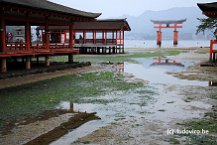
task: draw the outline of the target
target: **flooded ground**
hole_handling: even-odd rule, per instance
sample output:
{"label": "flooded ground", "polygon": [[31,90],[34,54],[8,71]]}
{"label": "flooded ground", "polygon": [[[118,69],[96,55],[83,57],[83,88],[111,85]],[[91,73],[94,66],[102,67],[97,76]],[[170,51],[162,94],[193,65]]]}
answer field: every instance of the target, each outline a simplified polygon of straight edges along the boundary
{"label": "flooded ground", "polygon": [[[73,131],[51,144],[53,145],[68,144],[100,144],[104,145],[111,144],[133,144],[131,145],[140,144],[172,144],[174,140],[176,141],[175,137],[168,134],[167,131],[172,128],[179,128],[181,127],[176,125],[187,119],[199,118],[212,107],[208,102],[201,101],[202,99],[191,101],[186,101],[187,97],[185,91],[198,90],[208,86],[208,81],[188,80],[183,80],[166,73],[169,72],[179,72],[186,71],[191,66],[195,64],[194,60],[187,60],[180,62],[184,65],[168,64],[151,65],[155,62],[155,58],[138,58],[136,63],[124,62],[120,67],[120,64],[116,66],[119,72],[125,73],[125,76],[135,80],[139,80],[148,83],[151,94],[144,93],[138,95],[134,93],[130,94],[111,94],[108,96],[102,96],[108,99],[116,99],[116,103],[112,102],[105,105],[96,102],[93,104],[76,104],[77,110],[84,111],[97,112],[97,115],[101,117],[101,121],[92,121]],[[177,139],[182,140],[178,136]],[[184,142],[180,144],[186,144]],[[177,140],[177,142],[181,142]]]}
{"label": "flooded ground", "polygon": [[[185,137],[178,135],[171,134],[170,130],[180,129],[184,129],[183,122],[187,120],[203,117],[204,113],[208,112],[216,102],[211,101],[209,97],[210,94],[216,94],[213,88],[208,86],[215,83],[210,83],[210,79],[205,76],[203,80],[197,79],[190,79],[187,77],[177,77],[182,74],[186,74],[193,70],[198,74],[202,75],[201,69],[195,70],[197,63],[207,59],[209,54],[205,53],[198,53],[197,50],[188,50],[187,52],[181,53],[175,53],[177,56],[167,56],[168,60],[166,60],[162,63],[156,63],[156,62],[160,56],[153,56],[153,54],[149,57],[135,57],[134,53],[133,61],[129,61],[129,58],[124,56],[124,61],[119,61],[120,58],[115,58],[115,63],[113,63],[111,59],[102,64],[96,64],[94,68],[99,68],[104,71],[102,72],[111,71],[122,76],[111,78],[108,79],[116,85],[107,83],[108,80],[98,74],[104,83],[94,86],[94,88],[102,88],[97,91],[104,92],[98,95],[90,95],[96,93],[90,90],[89,96],[87,94],[78,101],[61,96],[65,99],[57,99],[59,100],[54,107],[56,109],[67,109],[72,108],[76,112],[96,112],[96,115],[102,119],[89,121],[78,128],[71,130],[65,135],[50,144],[55,145],[63,145],[98,144],[104,145],[115,144],[138,145],[144,144],[151,145],[184,144],[188,143]],[[84,85],[83,79],[80,80],[79,86],[83,85],[93,90],[91,86],[91,81],[95,83],[99,81],[91,80],[87,75],[86,79],[90,79],[90,84]],[[130,88],[125,88],[130,84],[124,84],[121,82],[115,83],[123,78],[125,82],[132,83]],[[97,62],[101,63],[102,59],[97,58]],[[148,54],[144,54],[143,56],[151,55],[148,51]],[[115,90],[113,87],[120,88]],[[82,77],[82,74],[77,76]]]}

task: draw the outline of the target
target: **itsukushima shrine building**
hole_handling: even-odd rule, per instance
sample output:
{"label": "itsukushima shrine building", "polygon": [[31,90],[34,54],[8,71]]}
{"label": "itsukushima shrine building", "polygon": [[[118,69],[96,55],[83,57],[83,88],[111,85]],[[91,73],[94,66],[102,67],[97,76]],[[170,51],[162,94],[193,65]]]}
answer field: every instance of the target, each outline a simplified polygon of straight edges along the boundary
{"label": "itsukushima shrine building", "polygon": [[174,29],[173,33],[174,31],[174,37],[173,44],[176,45],[178,44],[178,33],[177,29],[180,28],[182,28],[182,22],[183,24],[186,20],[187,19],[184,19],[180,20],[152,20],[150,21],[154,23],[154,28],[158,29],[157,30],[156,33],[157,31],[157,45],[161,46],[162,42],[162,29],[165,28],[172,28]]}
{"label": "itsukushima shrine building", "polygon": [[[110,44],[108,43],[116,44],[117,48],[122,48],[124,40],[124,31],[129,30],[128,23],[126,26],[122,26],[117,29],[108,29],[97,21],[96,24],[91,30],[91,22],[95,22],[97,17],[101,16],[101,13],[91,13],[77,10],[64,6],[44,0],[39,1],[37,0],[0,0],[1,21],[0,30],[0,54],[1,72],[7,72],[7,62],[14,62],[21,61],[25,63],[26,69],[31,69],[31,62],[32,58],[36,58],[43,57],[47,66],[50,66],[49,59],[50,56],[61,55],[68,55],[69,62],[73,62],[73,55],[79,53],[79,49],[74,49],[74,43],[77,43],[76,37],[75,33],[79,32],[84,34],[82,35],[83,41],[83,45],[87,44],[90,40],[85,38],[88,31],[93,33],[93,44],[97,44],[99,40],[97,38],[97,32],[101,32],[102,36],[101,40],[105,44]],[[17,42],[8,42],[7,37],[6,30],[8,26],[24,26],[25,30],[25,41]],[[51,32],[49,31],[49,27],[65,27],[64,32],[64,36],[65,38],[61,38],[64,43],[51,43]],[[44,27],[44,32],[43,30],[44,38],[41,44],[33,41],[31,35],[32,27]],[[81,30],[81,25],[78,23],[88,24],[90,28]],[[107,39],[108,36],[107,33],[112,33],[111,40]],[[78,43],[77,47],[82,47]],[[66,37],[69,41],[66,43]],[[67,32],[67,36],[65,36],[65,32]],[[105,24],[107,22],[101,22]],[[72,30],[76,28],[76,31]]]}
{"label": "itsukushima shrine building", "polygon": [[[198,4],[198,7],[202,10],[203,14],[210,18],[212,18],[217,19],[217,2],[213,2],[215,3],[208,3],[202,4]],[[216,57],[217,49],[217,40],[211,40],[210,43],[210,61],[216,62],[217,60],[217,55]]]}
{"label": "itsukushima shrine building", "polygon": [[[74,41],[74,47],[79,49],[81,54],[87,54],[85,53],[96,54],[109,54],[120,53],[124,53],[124,32],[126,31],[130,31],[131,29],[126,19],[107,19],[105,20],[100,20],[88,22],[75,22],[72,27],[73,31]],[[53,39],[52,42],[56,44],[55,45],[68,43],[69,39],[68,37],[69,35],[68,30],[69,30],[67,26],[59,27],[54,26],[50,26],[49,28],[48,26],[49,32],[50,32]],[[44,27],[38,27],[37,30],[39,30],[41,35],[44,36]],[[43,39],[39,41],[44,41]]]}

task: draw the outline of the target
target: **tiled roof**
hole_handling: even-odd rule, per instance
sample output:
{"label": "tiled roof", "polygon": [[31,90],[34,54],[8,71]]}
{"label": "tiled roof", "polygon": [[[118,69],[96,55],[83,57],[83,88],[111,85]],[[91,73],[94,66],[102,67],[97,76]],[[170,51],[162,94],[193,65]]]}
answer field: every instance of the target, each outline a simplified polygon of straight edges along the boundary
{"label": "tiled roof", "polygon": [[213,2],[215,3],[207,3],[201,4],[197,4],[199,8],[204,12],[202,13],[209,17],[212,18],[217,18],[217,2]]}
{"label": "tiled roof", "polygon": [[127,19],[109,19],[105,20],[99,20],[91,22],[75,22],[73,28],[75,30],[121,30],[130,31],[131,29],[127,21],[125,20]]}
{"label": "tiled roof", "polygon": [[92,18],[96,18],[100,16],[102,14],[100,13],[94,13],[86,12],[78,10],[65,6],[58,4],[45,0],[0,0],[0,3],[11,4],[27,7],[39,9],[39,10],[41,9],[56,12],[72,15],[76,15],[78,16]]}
{"label": "tiled roof", "polygon": [[182,23],[186,21],[186,19],[183,19],[179,20],[152,20],[150,21],[156,24],[171,24],[178,23]]}
{"label": "tiled roof", "polygon": [[197,4],[199,8],[203,11],[217,11],[217,2],[213,2],[215,3],[210,3],[198,4],[200,3]]}
{"label": "tiled roof", "polygon": [[[88,31],[94,30],[98,31],[105,30],[119,30],[130,31],[131,29],[126,19],[108,19],[104,20],[99,20],[91,22],[74,22],[73,29],[74,30],[82,31],[84,30]],[[49,29],[52,30],[67,30],[70,28],[66,26],[50,26]],[[44,27],[40,26],[42,27],[38,27],[38,29],[44,29]]]}

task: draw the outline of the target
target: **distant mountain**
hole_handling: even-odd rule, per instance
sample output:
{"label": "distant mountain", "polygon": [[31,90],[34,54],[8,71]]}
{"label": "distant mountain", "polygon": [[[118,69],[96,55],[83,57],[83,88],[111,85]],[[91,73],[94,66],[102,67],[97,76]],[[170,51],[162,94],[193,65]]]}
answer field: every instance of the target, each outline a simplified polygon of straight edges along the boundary
{"label": "distant mountain", "polygon": [[[122,18],[126,18],[130,25],[132,30],[130,33],[126,33],[126,39],[156,39],[156,31],[153,27],[153,23],[149,20],[172,20],[187,19],[187,21],[183,23],[183,28],[179,29],[178,28],[179,34],[179,38],[182,39],[206,39],[204,38],[208,36],[202,36],[202,34],[198,35],[200,36],[195,36],[196,30],[196,26],[200,25],[199,24],[199,20],[198,22],[197,18],[203,18],[205,17],[199,9],[200,8],[194,7],[178,7],[176,8],[172,8],[167,10],[157,11],[146,11],[142,14],[136,17],[135,16],[125,15],[121,16]],[[173,37],[173,29],[163,29],[163,38],[166,39],[172,39]]]}

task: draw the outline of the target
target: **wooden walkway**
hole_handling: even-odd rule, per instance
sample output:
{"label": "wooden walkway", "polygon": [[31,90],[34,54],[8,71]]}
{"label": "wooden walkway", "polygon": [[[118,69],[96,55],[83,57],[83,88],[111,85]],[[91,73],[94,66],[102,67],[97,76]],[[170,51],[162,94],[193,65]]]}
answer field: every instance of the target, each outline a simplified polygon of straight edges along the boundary
{"label": "wooden walkway", "polygon": [[79,49],[80,54],[111,54],[124,53],[124,47],[115,45],[111,45],[95,44],[76,44],[75,43],[74,48]]}

